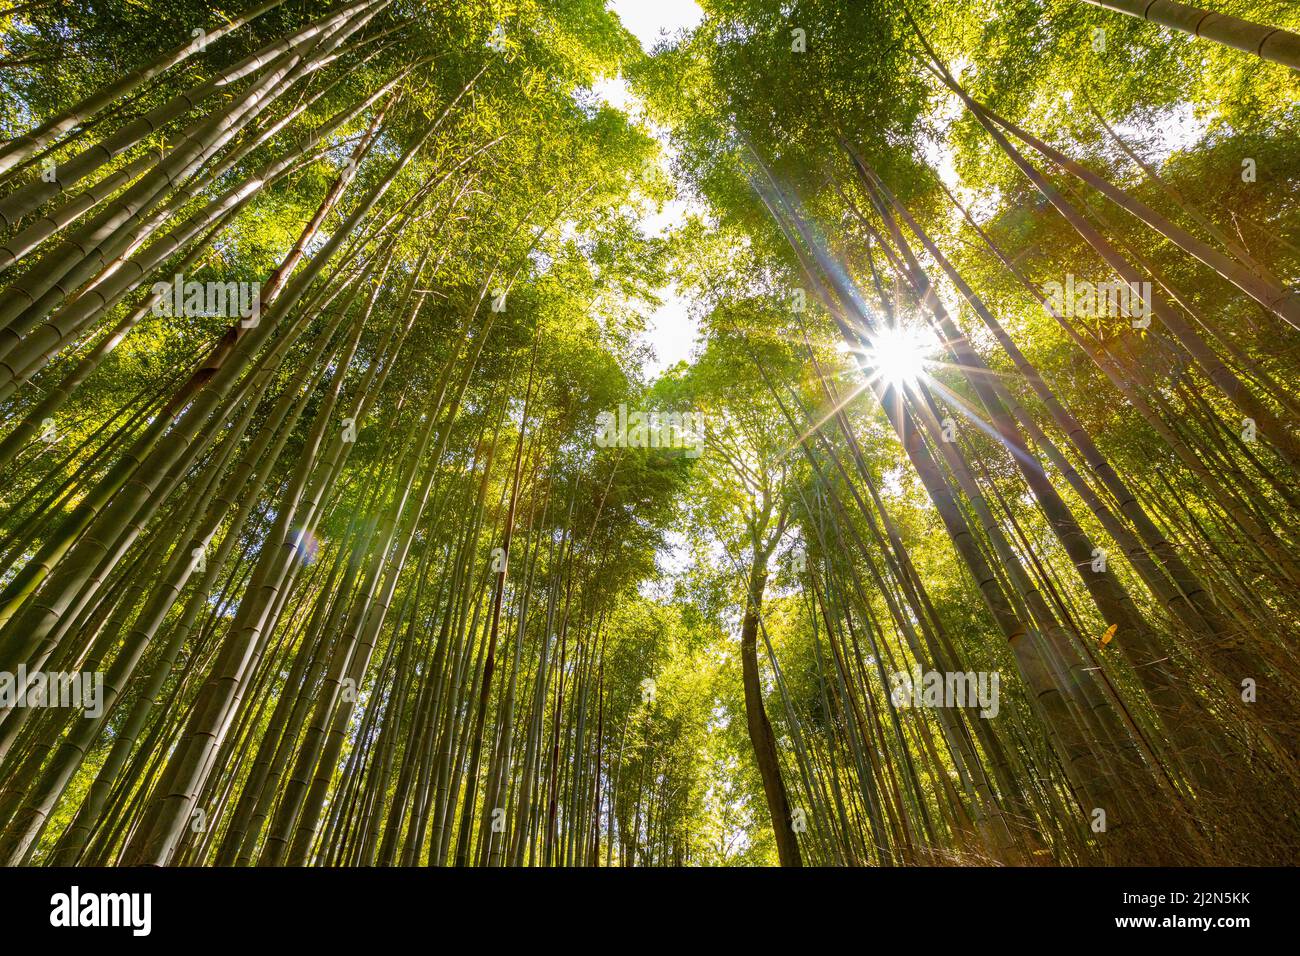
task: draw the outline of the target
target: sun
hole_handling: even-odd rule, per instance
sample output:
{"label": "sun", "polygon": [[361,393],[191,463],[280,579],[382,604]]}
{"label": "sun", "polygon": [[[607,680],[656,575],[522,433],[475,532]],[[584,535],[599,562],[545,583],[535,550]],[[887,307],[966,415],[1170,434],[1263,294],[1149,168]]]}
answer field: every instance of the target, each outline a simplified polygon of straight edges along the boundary
{"label": "sun", "polygon": [[868,370],[890,385],[902,385],[916,381],[925,375],[927,365],[931,356],[933,344],[924,329],[909,325],[881,326],[869,338],[869,344],[863,353]]}

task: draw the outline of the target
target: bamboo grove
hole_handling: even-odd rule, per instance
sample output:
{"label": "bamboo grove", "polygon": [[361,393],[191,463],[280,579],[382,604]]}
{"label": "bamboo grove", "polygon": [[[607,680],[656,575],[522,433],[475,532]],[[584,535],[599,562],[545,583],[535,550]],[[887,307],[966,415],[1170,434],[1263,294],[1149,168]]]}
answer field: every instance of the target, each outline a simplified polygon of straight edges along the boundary
{"label": "bamboo grove", "polygon": [[[600,0],[265,0],[244,6],[37,0],[0,9],[0,668],[0,862],[12,865],[436,866],[1280,864],[1298,859],[1300,548],[1300,397],[1300,199],[1300,12],[1287,2],[1127,3],[1116,0],[706,0],[701,21],[645,50]],[[670,283],[688,300],[701,334],[692,359],[649,375],[644,317]],[[991,681],[992,699],[934,699],[921,686],[933,674]],[[628,411],[674,422],[655,441],[605,440]],[[59,706],[58,675],[95,675],[94,706]],[[615,109],[597,90],[621,74],[636,105]],[[645,216],[688,197],[688,212],[658,233]]]}

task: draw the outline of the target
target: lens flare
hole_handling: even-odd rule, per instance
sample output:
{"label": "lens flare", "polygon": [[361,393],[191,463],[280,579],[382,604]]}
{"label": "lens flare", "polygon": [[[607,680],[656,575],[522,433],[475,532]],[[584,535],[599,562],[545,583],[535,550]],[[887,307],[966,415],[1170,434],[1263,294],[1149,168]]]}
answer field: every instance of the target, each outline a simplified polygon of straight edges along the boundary
{"label": "lens flare", "polygon": [[299,529],[292,546],[306,566],[313,565],[319,552],[320,542],[311,532]]}

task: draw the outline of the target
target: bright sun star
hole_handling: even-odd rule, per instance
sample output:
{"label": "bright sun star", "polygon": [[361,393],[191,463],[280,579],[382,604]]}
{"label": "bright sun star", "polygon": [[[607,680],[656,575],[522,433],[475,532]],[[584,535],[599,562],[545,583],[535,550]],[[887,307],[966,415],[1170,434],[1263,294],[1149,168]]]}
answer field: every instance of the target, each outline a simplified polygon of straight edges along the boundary
{"label": "bright sun star", "polygon": [[884,326],[871,336],[870,345],[864,353],[868,369],[886,382],[894,386],[916,381],[925,374],[932,346],[923,329],[913,326],[901,325],[897,326]]}

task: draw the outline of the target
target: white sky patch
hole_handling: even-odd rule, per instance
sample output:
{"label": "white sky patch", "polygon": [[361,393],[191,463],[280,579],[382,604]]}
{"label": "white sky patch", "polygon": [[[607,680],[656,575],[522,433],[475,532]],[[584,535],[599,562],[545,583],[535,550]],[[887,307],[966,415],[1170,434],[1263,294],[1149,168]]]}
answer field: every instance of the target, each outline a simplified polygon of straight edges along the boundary
{"label": "white sky patch", "polygon": [[[967,204],[975,197],[963,189],[954,165],[954,152],[948,141],[949,128],[963,113],[964,105],[956,93],[941,84],[935,84],[940,98],[934,106],[933,117],[938,127],[938,140],[927,137],[921,138],[921,152],[926,161],[936,172],[943,183]],[[950,67],[955,77],[960,78],[969,66],[969,61],[964,57],[959,57]]]}
{"label": "white sky patch", "polygon": [[666,546],[657,553],[657,560],[661,574],[668,576],[674,576],[686,573],[691,567],[690,543],[687,537],[682,531],[674,529],[668,529],[665,533]]}
{"label": "white sky patch", "polygon": [[615,77],[601,77],[592,87],[593,92],[603,101],[613,108],[634,116],[639,109],[639,103],[634,95],[630,90],[624,78],[620,75]]}
{"label": "white sky patch", "polygon": [[[689,301],[680,295],[672,283],[655,291],[662,303],[644,316],[646,329],[639,338],[654,350],[655,359],[643,369],[651,379],[690,356],[698,335],[698,323],[690,316]],[[648,51],[662,38],[696,26],[704,17],[703,11],[694,0],[610,0],[607,6]],[[645,123],[641,102],[622,76],[603,77],[593,85],[593,91],[603,102]],[[661,236],[683,221],[691,212],[703,212],[693,202],[675,199],[665,203],[660,211],[647,213],[638,225],[646,236]],[[666,132],[647,123],[663,149],[660,160],[666,171],[673,156]]]}
{"label": "white sky patch", "polygon": [[605,9],[616,14],[626,29],[638,38],[643,48],[649,51],[662,36],[675,34],[676,30],[693,28],[703,20],[704,12],[694,0],[610,0]]}
{"label": "white sky patch", "polygon": [[[955,151],[949,139],[952,125],[962,117],[965,107],[957,94],[942,85],[938,86],[939,98],[934,106],[932,115],[938,128],[936,138],[925,136],[920,139],[921,155],[943,183],[970,213],[977,222],[986,222],[1002,208],[1002,195],[997,186],[985,187],[983,191],[966,186],[957,173],[955,166]],[[955,76],[960,77],[969,64],[962,57],[953,66]],[[956,226],[962,219],[960,211],[953,206],[948,211],[949,220]]]}
{"label": "white sky patch", "polygon": [[646,368],[647,375],[652,378],[683,360],[689,360],[698,336],[698,322],[689,314],[689,301],[678,294],[673,284],[659,293],[663,303],[646,318],[646,328],[641,340],[648,342],[654,350],[655,358]]}
{"label": "white sky patch", "polygon": [[[961,116],[963,105],[955,93],[946,90],[946,94],[938,105],[936,116],[943,140],[939,141],[928,136],[921,138],[921,151],[928,164],[937,172],[941,180],[959,196],[964,192],[954,166],[954,156],[952,148],[946,141],[946,129]],[[968,197],[962,196],[963,202]]]}
{"label": "white sky patch", "polygon": [[1205,135],[1213,118],[1210,114],[1198,116],[1192,104],[1181,103],[1158,114],[1153,121],[1145,120],[1140,126],[1130,121],[1111,125],[1114,130],[1131,147],[1138,143],[1141,148],[1136,150],[1146,161],[1161,164],[1174,153],[1186,150],[1198,143]]}
{"label": "white sky patch", "polygon": [[[1159,168],[1172,154],[1190,149],[1203,139],[1213,119],[1212,114],[1198,115],[1192,103],[1180,103],[1137,121],[1132,119],[1111,124],[1116,133],[1149,162]],[[939,96],[932,113],[941,134],[938,139],[923,137],[920,142],[922,156],[943,182],[971,212],[977,222],[986,222],[1002,209],[1002,195],[996,186],[982,191],[964,186],[955,170],[953,149],[948,141],[948,130],[962,115],[964,107],[959,97],[951,91],[939,86]],[[1078,115],[1083,125],[1100,128],[1085,103],[1073,103],[1073,92],[1066,90],[1061,95],[1071,112]],[[964,60],[956,63],[954,71],[959,78],[968,64]],[[955,224],[960,218],[960,213],[954,209],[949,212]],[[1045,136],[1050,142],[1060,137]]]}
{"label": "white sky patch", "polygon": [[664,534],[664,545],[656,551],[656,561],[657,575],[643,580],[637,588],[641,596],[649,600],[671,600],[676,581],[689,572],[693,565],[693,560],[690,541],[682,531],[669,528]]}

